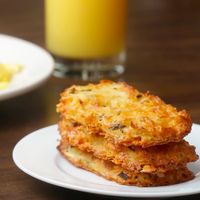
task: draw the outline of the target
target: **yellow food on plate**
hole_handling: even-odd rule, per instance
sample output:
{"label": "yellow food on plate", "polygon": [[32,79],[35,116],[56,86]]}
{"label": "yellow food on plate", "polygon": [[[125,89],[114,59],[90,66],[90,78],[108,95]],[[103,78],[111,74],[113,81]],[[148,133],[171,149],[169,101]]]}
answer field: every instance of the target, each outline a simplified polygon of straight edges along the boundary
{"label": "yellow food on plate", "polygon": [[23,65],[17,64],[1,64],[0,62],[0,89],[5,89],[8,85],[12,79],[14,75],[21,71],[23,67],[21,66]]}

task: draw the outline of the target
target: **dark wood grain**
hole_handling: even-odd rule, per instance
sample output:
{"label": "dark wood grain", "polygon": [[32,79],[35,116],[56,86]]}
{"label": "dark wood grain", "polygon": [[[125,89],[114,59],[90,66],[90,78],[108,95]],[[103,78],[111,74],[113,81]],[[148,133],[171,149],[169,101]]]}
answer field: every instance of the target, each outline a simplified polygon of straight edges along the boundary
{"label": "dark wood grain", "polygon": [[[124,80],[143,91],[149,91],[160,96],[167,102],[173,104],[179,108],[186,108],[190,113],[194,122],[200,123],[200,1],[192,0],[129,0],[129,7],[127,45],[127,71],[120,79]],[[51,77],[44,85],[33,91],[21,96],[8,100],[0,102],[0,199],[11,200],[35,199],[40,200],[66,199],[70,200],[79,199],[116,199],[113,197],[107,197],[74,191],[61,188],[47,184],[30,177],[19,170],[14,164],[12,160],[12,150],[17,141],[30,132],[40,128],[57,122],[57,116],[55,112],[55,106],[58,101],[59,94],[65,87],[81,82],[69,79],[59,79]],[[43,1],[39,0],[0,0],[0,32],[6,34],[17,36],[33,42],[44,47]],[[200,199],[200,194],[187,197],[180,197],[175,199],[183,200],[190,199]]]}

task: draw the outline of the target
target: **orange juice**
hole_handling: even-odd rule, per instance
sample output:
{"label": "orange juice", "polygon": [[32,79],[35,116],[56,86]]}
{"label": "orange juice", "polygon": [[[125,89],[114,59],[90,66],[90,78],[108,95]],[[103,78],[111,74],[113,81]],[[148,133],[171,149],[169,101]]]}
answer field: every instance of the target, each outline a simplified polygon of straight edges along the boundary
{"label": "orange juice", "polygon": [[46,18],[46,44],[49,51],[56,55],[67,58],[86,59],[102,58],[111,56],[116,54],[123,50],[125,41],[126,6],[127,0],[45,0]]}

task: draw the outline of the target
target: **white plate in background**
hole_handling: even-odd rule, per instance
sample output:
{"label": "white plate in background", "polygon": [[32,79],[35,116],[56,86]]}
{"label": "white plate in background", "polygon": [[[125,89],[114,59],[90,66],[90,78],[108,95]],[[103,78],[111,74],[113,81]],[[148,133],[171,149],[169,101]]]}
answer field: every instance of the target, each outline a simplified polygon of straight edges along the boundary
{"label": "white plate in background", "polygon": [[24,93],[29,91],[35,88],[44,82],[51,74],[53,70],[54,64],[53,58],[47,51],[36,45],[30,42],[21,39],[6,35],[0,34],[0,63],[11,64],[19,64],[23,65],[23,70],[15,75],[6,89],[0,89],[0,100],[4,100]]}
{"label": "white plate in background", "polygon": [[[151,187],[141,187],[120,185],[114,182],[106,180],[92,173],[76,167],[63,158],[56,149],[58,142],[59,135],[57,129],[57,125],[53,125],[36,131],[26,136],[18,142],[13,151],[13,159],[17,166],[23,171],[33,177],[48,183],[66,188],[85,192],[122,197],[168,197],[179,196],[200,193],[200,159],[190,165],[190,170],[194,171],[195,177],[193,180],[169,186]],[[200,125],[193,124],[192,131],[186,138],[189,143],[196,146],[196,151],[200,156]]]}

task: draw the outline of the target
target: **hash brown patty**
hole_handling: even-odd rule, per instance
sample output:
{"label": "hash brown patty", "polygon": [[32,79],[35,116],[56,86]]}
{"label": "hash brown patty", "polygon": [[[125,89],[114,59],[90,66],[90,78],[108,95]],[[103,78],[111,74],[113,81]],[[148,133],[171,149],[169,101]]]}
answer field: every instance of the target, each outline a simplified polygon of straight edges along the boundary
{"label": "hash brown patty", "polygon": [[179,111],[171,105],[164,103],[160,98],[149,93],[141,93],[136,89],[122,82],[117,83],[109,81],[102,81],[98,84],[91,84],[84,86],[78,86],[74,85],[67,89],[61,94],[61,98],[59,103],[57,106],[57,112],[59,112],[63,118],[74,121],[78,123],[86,125],[91,129],[93,133],[101,133],[105,138],[111,140],[114,144],[129,146],[140,146],[144,148],[146,147],[164,144],[171,142],[178,142],[182,140],[184,136],[190,132],[192,123],[189,114],[184,110]]}
{"label": "hash brown patty", "polygon": [[185,167],[170,171],[166,173],[162,174],[136,173],[138,172],[129,171],[125,169],[118,165],[113,164],[111,161],[107,161],[99,159],[94,156],[90,153],[82,151],[75,147],[70,146],[68,143],[60,143],[58,149],[64,157],[76,166],[92,172],[109,180],[114,181],[120,184],[128,185],[143,186],[154,186],[169,185],[187,181],[193,179],[193,174]]}
{"label": "hash brown patty", "polygon": [[130,147],[115,145],[111,142],[108,141],[103,137],[98,134],[90,134],[84,126],[73,126],[73,124],[63,118],[59,123],[59,130],[63,141],[67,141],[72,145],[83,151],[90,152],[100,159],[109,160],[118,165],[120,165],[124,168],[131,171],[143,172],[148,173],[161,173],[169,171],[185,166],[188,162],[192,162],[197,161],[198,157],[195,152],[195,147],[190,145],[186,141],[182,141],[178,143],[171,143],[163,145],[155,146],[147,148],[135,147],[132,146]]}

